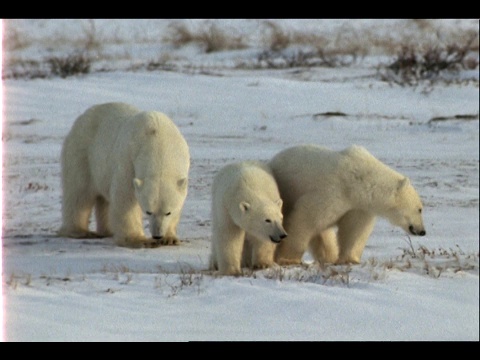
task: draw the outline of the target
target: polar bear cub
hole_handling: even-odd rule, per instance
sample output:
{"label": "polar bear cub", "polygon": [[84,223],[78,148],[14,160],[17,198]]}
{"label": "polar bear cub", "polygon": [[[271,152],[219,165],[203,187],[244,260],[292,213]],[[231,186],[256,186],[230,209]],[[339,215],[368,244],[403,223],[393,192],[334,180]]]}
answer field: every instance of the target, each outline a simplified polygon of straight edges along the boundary
{"label": "polar bear cub", "polygon": [[250,266],[254,268],[264,268],[274,264],[273,257],[276,244],[281,242],[287,235],[283,227],[282,203],[276,183],[269,168],[266,164],[256,161],[245,161],[227,165],[218,172],[214,179],[212,187],[212,245],[210,263],[210,269],[219,271],[221,275],[240,275],[242,266]]}
{"label": "polar bear cub", "polygon": [[[78,117],[64,141],[61,157],[63,197],[62,202],[62,226],[59,231],[60,236],[76,238],[104,237],[113,236],[118,245],[130,247],[156,246],[158,244],[175,244],[179,242],[176,233],[187,192],[190,161],[189,148],[184,138],[174,123],[165,114],[154,111],[141,111],[134,107],[123,103],[107,103],[91,107]],[[145,237],[144,231],[142,213],[148,217],[150,233],[153,239]],[[96,218],[96,232],[89,231],[89,220],[94,207]]]}
{"label": "polar bear cub", "polygon": [[421,199],[408,178],[379,161],[364,148],[354,145],[339,152],[313,145],[302,145],[286,149],[277,154],[269,163],[279,188],[284,204],[285,228],[290,236],[276,248],[275,261],[280,265],[300,263],[304,252],[309,248],[314,258],[322,263],[359,263],[366,243],[373,229],[377,215],[386,218],[393,224],[402,228],[409,234],[422,236],[426,235],[422,215],[423,207]]}

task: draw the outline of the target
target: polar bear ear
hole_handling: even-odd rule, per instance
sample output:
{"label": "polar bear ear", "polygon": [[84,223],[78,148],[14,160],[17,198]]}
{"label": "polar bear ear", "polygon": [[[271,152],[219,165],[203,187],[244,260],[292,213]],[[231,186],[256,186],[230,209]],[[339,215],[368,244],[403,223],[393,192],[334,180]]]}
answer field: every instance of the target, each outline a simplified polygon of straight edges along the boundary
{"label": "polar bear ear", "polygon": [[137,190],[140,189],[143,184],[143,181],[141,179],[135,178],[134,177],[133,182],[134,186]]}
{"label": "polar bear ear", "polygon": [[275,203],[279,208],[281,208],[283,204],[283,203],[282,199],[278,199]]}
{"label": "polar bear ear", "polygon": [[398,188],[396,189],[400,190],[406,188],[410,183],[410,182],[409,178],[406,177],[402,179],[399,181]]}
{"label": "polar bear ear", "polygon": [[247,202],[243,201],[239,204],[239,206],[242,212],[245,212],[249,210],[251,205]]}

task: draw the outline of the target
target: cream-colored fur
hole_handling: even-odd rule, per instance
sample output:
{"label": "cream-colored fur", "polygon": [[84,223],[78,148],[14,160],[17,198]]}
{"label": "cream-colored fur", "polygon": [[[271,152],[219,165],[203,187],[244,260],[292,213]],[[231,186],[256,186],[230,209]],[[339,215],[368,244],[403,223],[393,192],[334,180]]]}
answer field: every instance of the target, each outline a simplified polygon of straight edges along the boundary
{"label": "cream-colored fur", "polygon": [[246,161],[227,165],[218,172],[214,179],[212,187],[212,249],[209,267],[223,275],[240,275],[242,266],[248,266],[254,268],[265,268],[274,264],[273,260],[276,243],[280,242],[286,235],[282,225],[283,217],[281,210],[282,203],[277,186],[269,168],[264,163],[253,161]]}
{"label": "cream-colored fur", "polygon": [[[107,103],[91,107],[76,120],[63,145],[61,157],[63,194],[62,203],[62,214],[63,224],[59,231],[60,236],[77,238],[104,237],[113,236],[118,245],[131,247],[154,246],[158,243],[163,244],[178,244],[176,230],[187,193],[190,159],[188,145],[175,124],[165,115],[159,112],[143,112],[130,105],[122,103]],[[145,236],[143,227],[142,212],[149,217],[151,239]],[[94,206],[97,225],[96,233],[89,230],[89,220]]]}
{"label": "cream-colored fur", "polygon": [[313,145],[300,145],[280,152],[269,163],[277,182],[284,205],[284,225],[289,236],[276,248],[275,261],[281,265],[301,263],[304,252],[309,249],[316,260],[322,263],[359,263],[366,243],[374,227],[376,216],[384,217],[410,234],[423,236],[425,233],[422,216],[422,203],[416,191],[407,178],[381,162],[362,147],[354,145],[340,152]]}

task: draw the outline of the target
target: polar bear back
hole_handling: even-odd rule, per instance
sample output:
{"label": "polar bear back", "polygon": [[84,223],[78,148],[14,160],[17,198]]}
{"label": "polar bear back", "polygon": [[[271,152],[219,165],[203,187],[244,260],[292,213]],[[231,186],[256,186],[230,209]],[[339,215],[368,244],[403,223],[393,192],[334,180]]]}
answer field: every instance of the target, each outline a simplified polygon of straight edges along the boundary
{"label": "polar bear back", "polygon": [[[304,194],[315,192],[326,194],[331,198],[342,198],[354,189],[365,189],[368,193],[370,184],[383,181],[387,184],[396,184],[403,176],[379,161],[364,148],[357,145],[353,145],[341,151],[337,151],[311,144],[292,147],[278,153],[269,163],[274,173],[284,201],[287,207]],[[366,188],[359,184],[367,184]],[[376,181],[371,181],[372,176]],[[299,184],[293,187],[292,184]]]}
{"label": "polar bear back", "polygon": [[64,153],[61,157],[72,158],[67,152],[85,153],[87,157],[88,170],[91,175],[94,186],[101,195],[108,199],[113,176],[121,167],[122,173],[129,174],[130,180],[134,177],[143,179],[149,176],[179,180],[188,176],[190,161],[188,144],[174,123],[165,114],[155,111],[141,111],[130,105],[116,102],[97,105],[90,108],[76,120],[65,140]]}

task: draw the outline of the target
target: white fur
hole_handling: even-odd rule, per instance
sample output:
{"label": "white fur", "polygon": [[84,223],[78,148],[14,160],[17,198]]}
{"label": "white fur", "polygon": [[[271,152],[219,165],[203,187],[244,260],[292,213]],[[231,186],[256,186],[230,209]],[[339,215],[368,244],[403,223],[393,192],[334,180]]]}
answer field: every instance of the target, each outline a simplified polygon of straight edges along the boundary
{"label": "white fur", "polygon": [[419,196],[407,178],[376,159],[365,148],[355,145],[339,152],[313,145],[301,145],[284,150],[275,156],[269,163],[278,185],[284,204],[285,228],[290,236],[276,248],[275,261],[280,264],[299,264],[307,248],[320,263],[359,263],[366,243],[373,229],[377,215],[386,218],[392,223],[400,227],[410,234],[425,235],[421,211],[423,207]]}
{"label": "white fur", "polygon": [[212,250],[210,262],[210,269],[219,271],[222,275],[240,275],[242,265],[257,268],[263,268],[273,265],[274,252],[276,243],[280,242],[286,235],[282,225],[283,217],[281,210],[282,203],[277,186],[269,168],[263,163],[252,161],[246,161],[228,165],[221,169],[215,177],[212,186]]}
{"label": "white fur", "polygon": [[[188,145],[176,126],[167,116],[159,112],[143,112],[129,105],[121,103],[108,103],[91,107],[76,120],[63,145],[61,157],[63,194],[62,203],[63,223],[58,235],[76,238],[114,236],[116,243],[123,246],[136,247],[155,244],[157,242],[146,238],[143,229],[142,213],[149,213],[151,235],[162,244],[178,244],[176,229],[187,193],[190,159]],[[95,206],[97,227],[96,232],[89,231],[89,218]]]}

